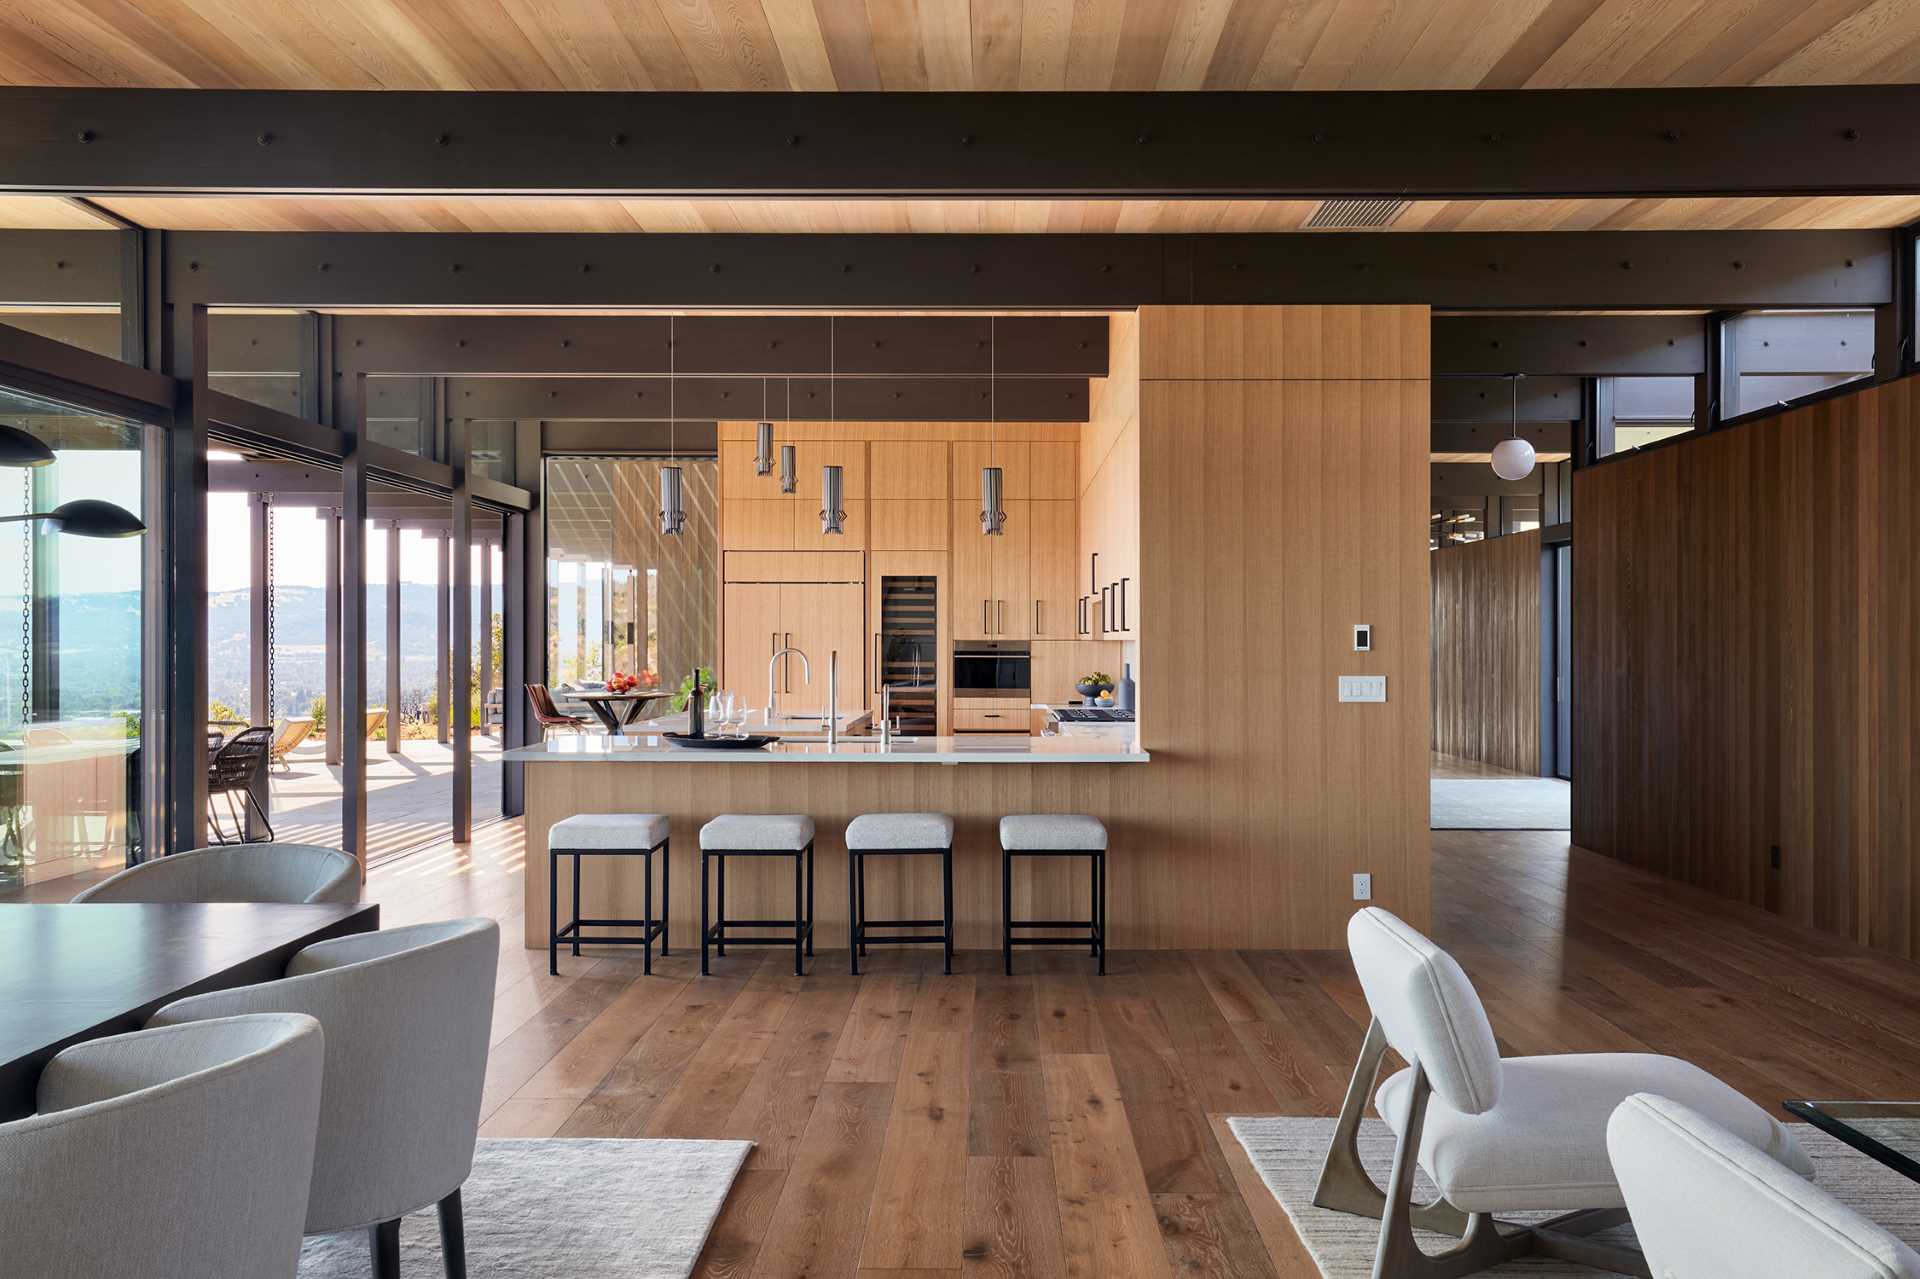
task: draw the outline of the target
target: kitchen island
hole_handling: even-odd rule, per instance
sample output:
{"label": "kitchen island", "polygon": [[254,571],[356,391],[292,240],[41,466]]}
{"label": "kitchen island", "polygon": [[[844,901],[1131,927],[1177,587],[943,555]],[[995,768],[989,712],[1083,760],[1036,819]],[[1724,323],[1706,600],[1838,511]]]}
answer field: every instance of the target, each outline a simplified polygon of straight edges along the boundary
{"label": "kitchen island", "polygon": [[[866,811],[946,812],[955,819],[955,945],[971,949],[998,948],[1000,928],[998,818],[1013,813],[1088,813],[1109,822],[1110,862],[1123,863],[1140,844],[1135,827],[1110,816],[1152,757],[1126,743],[1095,738],[926,737],[883,743],[876,737],[784,741],[750,752],[676,748],[655,735],[565,737],[505,752],[502,759],[527,765],[526,945],[544,949],[549,885],[546,831],[564,817],[587,812],[653,812],[670,818],[670,944],[691,950],[699,944],[699,827],[721,813],[792,813],[815,821],[816,937],[818,946],[845,947],[847,935],[846,857],[842,838],[848,821]],[[940,884],[923,859],[875,859],[868,864],[869,918],[926,918],[939,912]],[[1016,910],[1022,917],[1081,918],[1089,909],[1085,869],[1023,858],[1015,879]],[[584,913],[601,917],[633,917],[642,912],[639,860],[598,856],[582,866]],[[792,877],[776,865],[739,864],[728,871],[729,915],[777,919],[792,914]],[[1126,946],[1127,921],[1118,892],[1109,891],[1109,918],[1116,946]],[[563,897],[571,892],[571,868],[563,863],[558,887]]]}

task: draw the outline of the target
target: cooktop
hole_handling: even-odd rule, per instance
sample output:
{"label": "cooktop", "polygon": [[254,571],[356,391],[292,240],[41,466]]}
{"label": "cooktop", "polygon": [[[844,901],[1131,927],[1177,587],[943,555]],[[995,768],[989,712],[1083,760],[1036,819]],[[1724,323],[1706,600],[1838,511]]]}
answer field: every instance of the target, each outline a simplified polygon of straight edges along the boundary
{"label": "cooktop", "polygon": [[1135,719],[1134,712],[1112,708],[1095,708],[1057,708],[1053,713],[1057,721],[1069,723],[1132,723]]}

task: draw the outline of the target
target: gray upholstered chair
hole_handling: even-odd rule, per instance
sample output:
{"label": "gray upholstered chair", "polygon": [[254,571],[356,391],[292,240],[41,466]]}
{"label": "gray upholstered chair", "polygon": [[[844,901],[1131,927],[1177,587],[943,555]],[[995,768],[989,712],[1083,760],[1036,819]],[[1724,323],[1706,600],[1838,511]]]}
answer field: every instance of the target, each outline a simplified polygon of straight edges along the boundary
{"label": "gray upholstered chair", "polygon": [[292,1277],[298,1265],[322,1087],[323,1047],[321,1027],[309,1016],[275,1015],[232,1018],[84,1041],[63,1051],[46,1066],[37,1084],[37,1114],[0,1126],[0,1271],[10,1275],[63,1279],[203,1279],[209,1276]]}
{"label": "gray upholstered chair", "polygon": [[[1648,1272],[1638,1251],[1600,1243],[1589,1236],[1627,1220],[1626,1204],[1607,1153],[1607,1121],[1623,1098],[1647,1090],[1684,1100],[1794,1172],[1809,1174],[1812,1166],[1787,1129],[1742,1095],[1685,1060],[1651,1054],[1580,1054],[1502,1059],[1484,1009],[1460,965],[1412,927],[1382,909],[1368,907],[1352,916],[1348,930],[1350,953],[1373,1016],[1325,1163],[1314,1204],[1383,1219],[1374,1271],[1376,1278],[1468,1273],[1530,1252],[1642,1276]],[[1367,1099],[1388,1046],[1410,1063],[1379,1088],[1375,1106],[1398,1138],[1389,1185],[1382,1191],[1360,1163],[1356,1138]],[[1419,1250],[1412,1233],[1415,1226],[1460,1236],[1461,1244],[1431,1258]],[[1530,1227],[1502,1227],[1494,1213],[1530,1211],[1564,1214]],[[1435,1204],[1415,1205],[1412,1195],[1416,1169],[1425,1172],[1441,1192]]]}
{"label": "gray upholstered chair", "polygon": [[360,871],[354,858],[335,848],[294,843],[262,842],[209,847],[155,858],[120,871],[75,895],[73,902],[152,903],[197,902],[348,903],[359,901]]}
{"label": "gray upholstered chair", "polygon": [[1609,1119],[1606,1144],[1646,1259],[1662,1279],[1713,1279],[1734,1275],[1747,1279],[1920,1279],[1920,1256],[1898,1239],[1720,1125],[1676,1101],[1649,1094],[1635,1094],[1621,1103]]}
{"label": "gray upholstered chair", "polygon": [[486,1068],[500,940],[498,926],[488,918],[414,925],[315,943],[293,956],[284,979],[181,999],[156,1012],[150,1025],[170,1025],[254,1011],[298,1011],[318,1018],[326,1033],[326,1070],[306,1234],[328,1233],[362,1227],[369,1229],[375,1279],[391,1279],[399,1274],[399,1218],[437,1203],[448,1276],[465,1276],[460,1189],[470,1172]]}

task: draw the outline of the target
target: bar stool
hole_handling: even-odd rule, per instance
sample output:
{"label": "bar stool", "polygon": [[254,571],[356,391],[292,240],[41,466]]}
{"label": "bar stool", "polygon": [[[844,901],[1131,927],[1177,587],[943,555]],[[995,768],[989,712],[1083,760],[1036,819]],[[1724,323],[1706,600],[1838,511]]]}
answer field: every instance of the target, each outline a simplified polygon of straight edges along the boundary
{"label": "bar stool", "polygon": [[[845,840],[848,854],[850,937],[850,967],[853,975],[859,975],[859,961],[869,944],[886,945],[941,943],[944,948],[944,972],[952,973],[953,933],[952,818],[936,813],[877,813],[859,815],[848,824]],[[866,915],[866,858],[874,856],[938,855],[942,860],[943,916],[939,919],[867,920]],[[936,934],[921,933],[870,937],[867,929],[928,928],[938,926],[942,930]]]}
{"label": "bar stool", "polygon": [[[723,957],[728,943],[752,945],[794,945],[796,976],[804,972],[803,957],[813,954],[813,875],[814,823],[810,817],[798,815],[720,815],[707,822],[700,831],[702,871],[701,904],[701,973],[709,974],[709,947]],[[725,895],[726,858],[731,857],[792,857],[794,866],[794,917],[790,919],[729,919],[726,914]],[[729,927],[792,928],[792,938],[773,936],[728,937]],[[713,879],[718,912],[709,913],[709,887]],[[714,875],[708,875],[708,862],[714,863]],[[803,862],[805,873],[804,891],[802,884]]]}
{"label": "bar stool", "polygon": [[[1001,818],[1003,913],[1003,958],[1006,975],[1011,975],[1013,945],[1072,945],[1089,944],[1101,975],[1105,970],[1105,945],[1104,858],[1107,845],[1107,830],[1097,818],[1081,815],[1012,815]],[[1042,857],[1089,857],[1091,878],[1091,918],[1087,920],[1014,920],[1013,915],[1013,864],[1015,856]],[[1056,936],[1014,937],[1015,928],[1088,929],[1088,937]]]}
{"label": "bar stool", "polygon": [[[667,923],[670,869],[668,817],[656,814],[610,813],[574,815],[555,823],[549,830],[549,972],[556,976],[558,945],[570,942],[573,956],[579,956],[582,941],[598,945],[638,945],[643,947],[643,972],[650,975],[654,940],[659,939],[663,956],[669,955]],[[588,856],[640,857],[643,861],[644,919],[582,918],[580,897],[581,859]],[[563,927],[558,924],[558,864],[561,857],[573,858],[572,921]],[[582,937],[582,927],[633,927],[642,930],[634,935]],[[652,859],[655,852],[661,853],[661,911],[655,915],[652,881]]]}

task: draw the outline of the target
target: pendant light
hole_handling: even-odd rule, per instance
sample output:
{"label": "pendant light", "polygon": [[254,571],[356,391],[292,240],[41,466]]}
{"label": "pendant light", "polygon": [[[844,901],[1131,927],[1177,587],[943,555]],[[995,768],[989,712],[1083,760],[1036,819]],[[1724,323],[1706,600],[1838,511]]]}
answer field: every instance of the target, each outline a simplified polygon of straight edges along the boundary
{"label": "pendant light", "polygon": [[1513,373],[1508,375],[1512,388],[1512,437],[1499,442],[1493,449],[1491,455],[1492,469],[1499,478],[1509,481],[1523,480],[1533,472],[1536,462],[1536,454],[1533,445],[1519,435],[1517,415],[1517,394],[1518,382],[1525,374]]}
{"label": "pendant light", "polygon": [[757,426],[757,446],[755,458],[755,473],[759,476],[767,476],[772,474],[774,465],[773,446],[773,425],[767,416],[767,381],[763,376],[763,408],[762,419]]}
{"label": "pendant light", "polygon": [[675,536],[682,534],[685,521],[683,502],[683,478],[681,469],[676,463],[676,431],[677,425],[675,320],[669,316],[669,462],[660,471],[660,527],[662,535]]}
{"label": "pendant light", "polygon": [[[780,446],[779,453],[780,475],[780,492],[785,495],[791,495],[797,492],[797,453],[795,444],[787,443]],[[786,382],[787,420],[791,425],[791,385],[789,377]]]}
{"label": "pendant light", "polygon": [[[823,535],[844,535],[844,521],[847,513],[843,508],[844,475],[842,466],[828,464],[822,468],[822,486],[823,504],[820,513]],[[835,320],[830,316],[830,364],[829,377],[830,407],[829,424],[833,425],[837,415],[837,350],[835,344]]]}
{"label": "pendant light", "polygon": [[49,465],[55,461],[54,453],[46,443],[24,430],[0,424],[0,467],[22,467],[31,468]]}
{"label": "pendant light", "polygon": [[0,523],[17,522],[45,522],[55,531],[93,538],[121,538],[139,535],[146,531],[144,523],[129,511],[112,503],[94,499],[78,499],[57,506],[50,512],[0,516]]}
{"label": "pendant light", "polygon": [[1003,536],[1007,517],[1003,502],[1004,478],[1002,469],[994,464],[997,438],[997,325],[994,317],[990,317],[990,417],[989,464],[981,471],[981,507],[979,515],[983,536]]}

